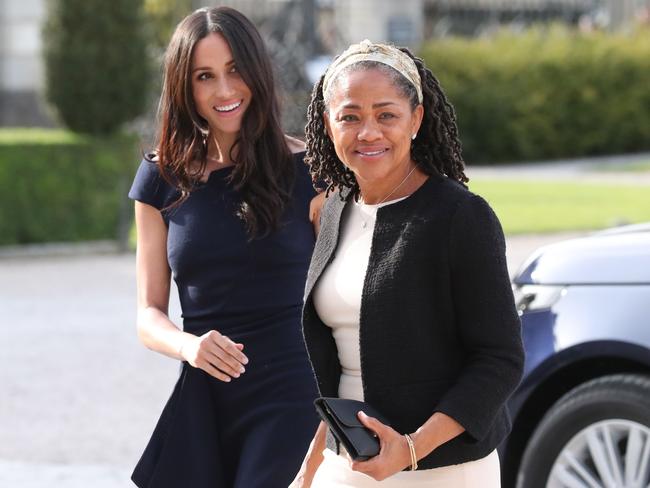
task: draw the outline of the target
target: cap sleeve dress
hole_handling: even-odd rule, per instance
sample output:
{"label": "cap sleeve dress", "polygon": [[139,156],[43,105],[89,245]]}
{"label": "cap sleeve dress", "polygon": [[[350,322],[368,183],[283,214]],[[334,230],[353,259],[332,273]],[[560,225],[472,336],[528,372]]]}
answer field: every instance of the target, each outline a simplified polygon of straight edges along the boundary
{"label": "cap sleeve dress", "polygon": [[185,331],[199,336],[213,329],[242,344],[249,361],[244,374],[226,384],[184,363],[180,377],[132,477],[137,487],[190,487],[286,488],[297,472],[317,426],[317,420],[312,403],[317,391],[301,334],[300,320],[305,279],[314,242],[313,228],[309,220],[309,201],[315,195],[302,153],[295,155],[296,173],[291,199],[278,230],[262,238],[249,240],[243,223],[236,214],[240,198],[229,182],[231,167],[215,171],[179,205],[179,192],[161,177],[157,165],[146,160],[141,163],[128,197],[159,209],[168,228],[167,245],[168,264],[178,289]]}

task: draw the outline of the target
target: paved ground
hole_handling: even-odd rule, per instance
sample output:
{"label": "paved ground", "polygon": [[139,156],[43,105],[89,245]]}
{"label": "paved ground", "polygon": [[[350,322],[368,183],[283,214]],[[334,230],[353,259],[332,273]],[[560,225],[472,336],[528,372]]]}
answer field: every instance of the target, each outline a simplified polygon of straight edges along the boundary
{"label": "paved ground", "polygon": [[573,181],[603,183],[618,183],[634,185],[650,185],[650,171],[636,172],[625,169],[640,163],[645,164],[650,163],[650,153],[635,154],[618,156],[609,156],[561,161],[538,162],[514,165],[476,166],[468,166],[467,173],[470,178],[525,179],[556,181]]}
{"label": "paved ground", "polygon": [[[150,433],[177,375],[178,363],[148,351],[137,342],[134,325],[135,299],[134,256],[130,253],[73,257],[31,257],[0,260],[0,378],[0,487],[7,488],[119,488],[131,486],[127,478]],[[509,240],[509,260],[513,269],[538,245],[567,236],[520,236]],[[178,316],[178,304],[172,305],[172,315]]]}
{"label": "paved ground", "polygon": [[[0,401],[0,487],[46,487],[99,486],[91,479],[122,479],[152,427],[153,413],[163,402],[178,368],[173,362],[149,353],[137,343],[134,327],[135,292],[132,255],[110,255],[75,258],[37,258],[0,261],[0,364],[0,383],[3,396]],[[129,486],[125,481],[107,487]]]}

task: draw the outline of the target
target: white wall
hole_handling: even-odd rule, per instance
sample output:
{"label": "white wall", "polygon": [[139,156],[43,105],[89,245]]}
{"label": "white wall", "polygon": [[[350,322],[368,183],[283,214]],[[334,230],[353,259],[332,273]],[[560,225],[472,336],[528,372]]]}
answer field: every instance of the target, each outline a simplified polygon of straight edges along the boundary
{"label": "white wall", "polygon": [[423,25],[423,0],[334,0],[335,12],[335,25],[339,32],[341,39],[338,51],[346,48],[349,44],[358,42],[366,38],[374,42],[384,42],[388,41],[416,48],[422,39]]}
{"label": "white wall", "polygon": [[44,0],[0,0],[0,89],[8,91],[37,91],[42,88],[44,71],[41,56],[42,45],[41,38],[42,24],[45,18],[46,8]]}

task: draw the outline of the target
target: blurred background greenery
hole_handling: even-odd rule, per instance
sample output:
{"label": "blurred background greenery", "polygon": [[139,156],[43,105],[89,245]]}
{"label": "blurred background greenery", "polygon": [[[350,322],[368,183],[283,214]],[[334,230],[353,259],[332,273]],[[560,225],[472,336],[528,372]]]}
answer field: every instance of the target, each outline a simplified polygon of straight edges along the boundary
{"label": "blurred background greenery", "polygon": [[114,239],[125,243],[130,221],[131,207],[124,199],[133,174],[133,162],[138,159],[136,135],[121,132],[105,136],[77,134],[67,130],[45,129],[2,129],[0,133],[0,245],[14,245],[31,243],[62,242]]}
{"label": "blurred background greenery", "polygon": [[428,65],[439,77],[457,111],[465,158],[468,162],[486,164],[635,152],[650,150],[650,29],[640,29],[623,35],[600,32],[581,32],[557,24],[549,27],[536,27],[517,33],[502,31],[488,38],[474,39],[450,38],[426,43],[421,52]]}
{"label": "blurred background greenery", "polygon": [[523,178],[517,179],[488,179],[479,178],[470,180],[470,189],[488,200],[499,217],[506,234],[531,234],[599,229],[619,225],[644,222],[650,220],[650,181],[645,185],[636,186],[627,184],[597,183],[590,181],[544,181]]}
{"label": "blurred background greenery", "polygon": [[[468,17],[457,16],[445,2],[408,0],[403,5],[422,5],[429,23],[419,30],[408,31],[404,22],[389,24],[390,40],[411,46],[438,76],[457,112],[465,158],[470,166],[517,165],[526,162],[650,152],[650,2],[631,0],[622,3],[638,6],[637,12],[615,28],[599,23],[606,0],[583,1],[600,9],[585,10],[580,17],[543,12],[537,18],[493,16],[488,28],[468,28]],[[43,35],[46,98],[55,129],[0,127],[0,245],[111,239],[126,244],[131,222],[131,207],[125,195],[141,154],[155,146],[155,106],[160,87],[160,64],[165,47],[177,22],[199,4],[192,0],[54,0],[48,3]],[[496,207],[507,233],[538,232],[597,228],[618,223],[650,220],[650,198],[646,187],[611,183],[538,181],[525,178],[476,178],[470,188],[486,197]],[[361,26],[352,26],[345,36],[337,7],[344,0],[318,1],[245,2],[219,2],[240,7],[255,20],[266,39],[283,88],[286,130],[301,135],[311,85],[331,57],[351,36],[362,35]],[[606,157],[595,171],[608,175],[631,169],[645,176],[650,168],[650,157],[625,168],[611,168]],[[520,5],[522,2],[493,2],[492,12],[506,4]]]}

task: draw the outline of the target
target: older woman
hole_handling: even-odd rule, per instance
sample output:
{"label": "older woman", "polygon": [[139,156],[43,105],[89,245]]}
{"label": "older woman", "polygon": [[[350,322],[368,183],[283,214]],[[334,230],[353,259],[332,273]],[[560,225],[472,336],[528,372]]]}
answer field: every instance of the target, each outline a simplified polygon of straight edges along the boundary
{"label": "older woman", "polygon": [[506,268],[504,236],[496,216],[484,200],[468,191],[454,113],[434,75],[407,50],[365,41],[352,46],[334,61],[314,90],[309,110],[307,157],[313,178],[327,182],[331,192],[321,214],[321,229],[309,271],[303,317],[304,337],[322,396],[364,400],[389,420],[390,426],[359,412],[359,420],[380,438],[380,454],[366,461],[352,461],[321,424],[293,486],[330,487],[372,487],[382,480],[381,487],[497,487],[501,481],[496,446],[509,433],[510,423],[505,402],[520,380],[523,358],[520,330]]}

